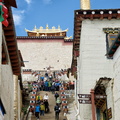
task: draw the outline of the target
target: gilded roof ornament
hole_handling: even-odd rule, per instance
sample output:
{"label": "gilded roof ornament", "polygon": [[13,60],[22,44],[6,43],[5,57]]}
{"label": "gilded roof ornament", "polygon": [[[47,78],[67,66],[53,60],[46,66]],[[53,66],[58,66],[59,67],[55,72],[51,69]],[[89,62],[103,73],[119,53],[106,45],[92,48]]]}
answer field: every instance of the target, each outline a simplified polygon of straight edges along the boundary
{"label": "gilded roof ornament", "polygon": [[40,30],[43,29],[42,25],[41,27],[40,25]]}
{"label": "gilded roof ornament", "polygon": [[[66,34],[66,31],[67,33],[68,29],[62,30],[59,25],[58,28],[55,28],[54,25],[51,29],[47,26],[49,25],[47,23],[45,30],[41,25],[38,30],[35,25],[34,28],[32,31],[25,29],[25,30],[28,34],[28,36],[64,36],[65,38]],[[35,34],[32,34],[33,33]]]}
{"label": "gilded roof ornament", "polygon": [[59,31],[61,29],[59,24],[58,27]]}
{"label": "gilded roof ornament", "polygon": [[80,0],[81,2],[80,1],[81,5],[81,9],[88,10],[86,9],[90,9],[90,0]]}
{"label": "gilded roof ornament", "polygon": [[36,31],[37,29],[36,30],[36,25],[35,25],[33,30]]}
{"label": "gilded roof ornament", "polygon": [[52,29],[54,30],[55,28],[53,25]]}
{"label": "gilded roof ornament", "polygon": [[49,29],[48,24],[46,24],[46,29]]}

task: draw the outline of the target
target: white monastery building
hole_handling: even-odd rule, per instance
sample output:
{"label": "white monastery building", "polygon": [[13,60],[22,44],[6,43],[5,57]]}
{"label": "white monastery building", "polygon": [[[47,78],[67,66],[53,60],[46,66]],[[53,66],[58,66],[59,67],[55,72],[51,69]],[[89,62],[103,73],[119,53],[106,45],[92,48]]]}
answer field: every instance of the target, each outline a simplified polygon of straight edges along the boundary
{"label": "white monastery building", "polygon": [[77,107],[76,115],[76,119],[81,120],[109,120],[107,119],[114,120],[118,120],[120,119],[119,112],[120,108],[117,106],[120,106],[120,93],[119,95],[120,88],[118,87],[120,82],[119,81],[119,47],[119,42],[118,44],[119,39],[120,39],[118,35],[120,26],[120,9],[97,9],[91,10],[89,6],[90,6],[89,0],[81,0],[81,4],[82,6],[81,10],[75,10],[74,25],[73,51],[72,67],[72,71],[76,79],[76,83],[75,92],[76,92],[75,99],[76,109]]}
{"label": "white monastery building", "polygon": [[71,67],[72,55],[72,41],[71,37],[68,37],[66,36],[68,29],[62,31],[59,25],[58,28],[55,28],[54,26],[50,29],[47,24],[46,27],[47,28],[40,27],[38,30],[36,27],[31,31],[26,29],[28,36],[19,36],[17,37],[18,47],[21,51],[25,65],[25,69],[40,70],[45,70],[49,67],[52,69],[50,70],[55,70],[66,69]]}

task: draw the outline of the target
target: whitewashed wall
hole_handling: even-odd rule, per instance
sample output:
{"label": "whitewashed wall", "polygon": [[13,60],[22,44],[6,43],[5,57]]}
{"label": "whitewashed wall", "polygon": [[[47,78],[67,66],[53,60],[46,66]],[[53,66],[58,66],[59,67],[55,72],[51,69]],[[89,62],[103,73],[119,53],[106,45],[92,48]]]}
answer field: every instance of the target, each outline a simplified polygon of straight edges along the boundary
{"label": "whitewashed wall", "polygon": [[70,68],[71,67],[72,55],[72,43],[68,43],[68,44],[63,42],[63,40],[45,40],[36,40],[32,39],[30,40],[18,40],[18,47],[21,51],[22,56],[24,61],[28,61],[30,62],[25,62],[25,67],[24,69],[41,70],[45,70],[43,69],[50,66],[55,67],[50,69],[54,70],[57,70]]}
{"label": "whitewashed wall", "polygon": [[34,75],[28,74],[22,74],[22,82],[27,81],[32,81],[37,80],[38,76],[37,79]]}
{"label": "whitewashed wall", "polygon": [[113,57],[114,64],[113,69],[114,67],[114,108],[115,106],[114,112],[115,110],[114,116],[115,116],[114,120],[119,120],[120,118],[120,113],[119,115],[120,107],[120,46],[115,53]]}
{"label": "whitewashed wall", "polygon": [[10,63],[7,65],[2,65],[2,77],[1,81],[2,79],[1,84],[2,84],[1,87],[1,98],[6,111],[5,118],[5,120],[14,120],[14,113],[13,109],[14,99],[14,86],[13,82],[14,83],[13,79],[13,75]]}
{"label": "whitewashed wall", "polygon": [[[6,111],[6,115],[5,113],[4,118],[6,120],[13,120],[14,118],[14,112],[13,108],[14,100],[14,87],[13,74],[10,62],[9,55],[8,58],[8,64],[5,65],[1,64],[0,69],[0,78],[1,76],[0,81],[1,81],[0,92],[0,96],[3,103],[4,107]],[[0,24],[0,29],[1,27],[1,22]],[[0,39],[1,42],[0,43],[2,42],[2,39]],[[2,31],[0,32],[1,34],[2,32]],[[2,48],[1,46],[0,48]],[[1,53],[0,55],[1,57]]]}
{"label": "whitewashed wall", "polygon": [[[6,114],[4,116],[5,118],[3,119],[8,120],[14,120],[14,95],[15,97],[14,86],[15,88],[14,83],[13,74],[10,62],[9,60],[8,64],[4,65],[2,65],[2,70],[1,68],[2,73],[1,80],[1,98],[6,111]],[[18,80],[17,89],[18,87],[17,94],[17,105],[18,107],[16,111],[18,112],[17,115],[18,113],[18,118],[16,119],[20,120],[21,109],[22,105],[22,98],[21,94],[22,95],[19,82]]]}
{"label": "whitewashed wall", "polygon": [[[103,28],[110,27],[114,28],[119,26],[120,25],[120,21],[118,20],[97,20],[97,19],[92,21],[88,20],[84,20],[82,23],[81,37],[80,44],[80,60],[79,74],[80,94],[90,94],[90,90],[93,89],[96,83],[96,80],[99,80],[100,77],[109,77],[113,78],[113,67],[112,65],[113,61],[109,59],[107,59],[105,55],[106,53],[106,35],[103,31]],[[81,104],[80,107],[80,113],[82,120],[90,120],[91,116],[91,105],[85,105]]]}
{"label": "whitewashed wall", "polygon": [[114,79],[110,80],[105,86],[106,88],[107,102],[107,109],[111,108],[112,112],[112,118],[109,120],[117,120],[113,118],[116,117],[114,115],[114,97],[113,88],[114,84],[112,83],[114,83]]}

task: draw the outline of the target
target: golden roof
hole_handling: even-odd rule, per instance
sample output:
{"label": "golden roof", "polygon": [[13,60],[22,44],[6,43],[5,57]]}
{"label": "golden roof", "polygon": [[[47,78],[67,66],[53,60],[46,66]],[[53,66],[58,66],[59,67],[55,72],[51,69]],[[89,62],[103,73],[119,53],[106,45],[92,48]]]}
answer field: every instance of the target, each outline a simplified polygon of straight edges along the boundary
{"label": "golden roof", "polygon": [[27,29],[25,29],[26,32],[37,33],[37,34],[42,33],[56,33],[67,32],[68,30],[69,29],[63,30],[61,29],[59,25],[58,28],[55,28],[53,25],[52,29],[49,29],[48,24],[46,25],[46,29],[43,29],[43,27],[41,25],[39,29],[36,28],[36,25],[32,31],[31,31]]}

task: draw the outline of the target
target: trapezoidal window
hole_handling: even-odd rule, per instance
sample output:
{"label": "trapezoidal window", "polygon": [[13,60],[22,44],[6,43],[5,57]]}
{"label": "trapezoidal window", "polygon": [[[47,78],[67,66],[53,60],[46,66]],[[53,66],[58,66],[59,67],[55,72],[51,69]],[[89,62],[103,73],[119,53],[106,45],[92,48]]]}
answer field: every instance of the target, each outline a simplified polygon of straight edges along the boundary
{"label": "trapezoidal window", "polygon": [[110,48],[113,43],[115,40],[118,34],[108,34],[108,47]]}
{"label": "trapezoidal window", "polygon": [[103,28],[104,33],[105,31],[106,37],[106,52],[108,52],[108,51],[117,37],[117,36],[119,32],[119,28]]}

